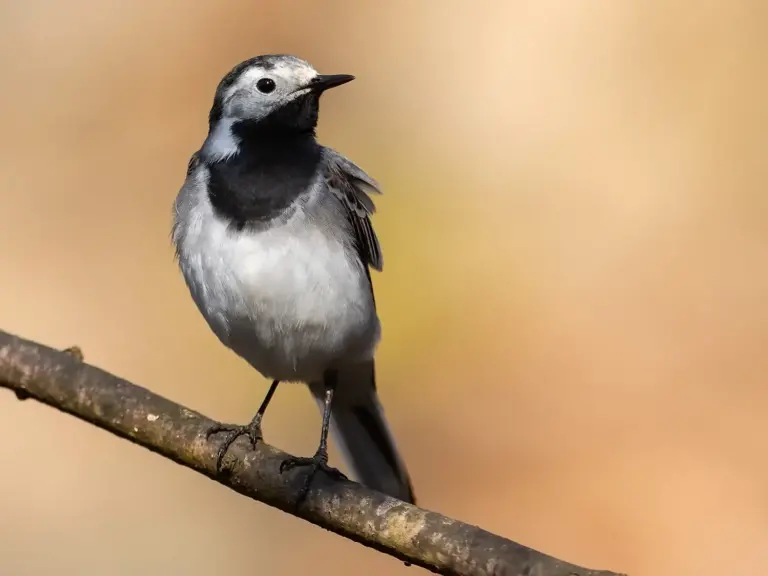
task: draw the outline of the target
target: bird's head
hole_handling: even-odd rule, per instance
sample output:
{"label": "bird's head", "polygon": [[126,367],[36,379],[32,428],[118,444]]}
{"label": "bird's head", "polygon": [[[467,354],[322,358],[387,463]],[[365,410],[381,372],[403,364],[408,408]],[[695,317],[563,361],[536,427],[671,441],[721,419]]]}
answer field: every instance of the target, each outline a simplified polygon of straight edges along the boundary
{"label": "bird's head", "polygon": [[231,123],[244,123],[265,129],[304,132],[313,132],[317,124],[320,95],[327,89],[344,84],[354,79],[352,75],[321,75],[306,61],[291,55],[265,55],[252,58],[235,66],[219,83],[209,117],[211,129],[219,122]]}

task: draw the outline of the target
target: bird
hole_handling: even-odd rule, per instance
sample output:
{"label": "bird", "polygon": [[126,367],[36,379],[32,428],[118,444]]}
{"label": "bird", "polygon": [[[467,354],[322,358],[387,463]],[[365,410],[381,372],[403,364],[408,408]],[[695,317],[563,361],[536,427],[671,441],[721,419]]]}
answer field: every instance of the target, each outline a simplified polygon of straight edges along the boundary
{"label": "bird", "polygon": [[208,133],[200,148],[190,156],[185,179],[174,201],[171,235],[176,260],[195,305],[218,340],[272,383],[260,407],[248,425],[216,424],[207,431],[207,436],[224,435],[217,454],[217,472],[221,471],[225,455],[236,438],[246,435],[254,448],[262,439],[262,418],[280,382],[305,383],[323,414],[319,445],[313,457],[288,457],[280,464],[280,473],[296,468],[308,468],[298,499],[305,497],[318,470],[335,477],[347,477],[329,464],[327,447],[329,431],[354,477],[368,487],[405,502],[416,503],[411,480],[378,398],[374,357],[381,335],[370,270],[382,271],[382,250],[370,218],[376,209],[371,196],[382,192],[379,183],[346,156],[316,141],[320,95],[355,79],[350,74],[321,74],[307,61],[289,54],[266,54],[247,59],[234,66],[218,83],[208,117]]}

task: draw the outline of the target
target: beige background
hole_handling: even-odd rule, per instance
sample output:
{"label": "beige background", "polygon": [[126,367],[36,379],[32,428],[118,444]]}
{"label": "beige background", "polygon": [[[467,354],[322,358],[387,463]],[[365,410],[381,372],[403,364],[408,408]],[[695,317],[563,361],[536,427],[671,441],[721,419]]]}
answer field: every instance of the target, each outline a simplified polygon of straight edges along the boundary
{"label": "beige background", "polygon": [[[0,297],[0,328],[59,347],[80,344],[89,361],[221,420],[248,421],[266,390],[266,382],[216,341],[195,309],[172,259],[169,232],[171,205],[191,154],[201,144],[216,82],[237,61],[264,52],[296,52],[327,73],[354,73],[359,80],[324,97],[319,137],[365,166],[386,188],[375,221],[385,251],[385,272],[374,277],[385,332],[377,366],[382,396],[422,504],[575,562],[647,575],[762,573],[768,569],[768,171],[766,167],[768,12],[765,2],[454,1],[201,2],[4,0],[0,5],[0,191],[3,209]],[[42,406],[0,395],[0,575],[415,574],[421,572],[238,495],[135,446]],[[310,455],[316,444],[320,415],[303,387],[281,388],[264,426],[269,441],[289,451]]]}

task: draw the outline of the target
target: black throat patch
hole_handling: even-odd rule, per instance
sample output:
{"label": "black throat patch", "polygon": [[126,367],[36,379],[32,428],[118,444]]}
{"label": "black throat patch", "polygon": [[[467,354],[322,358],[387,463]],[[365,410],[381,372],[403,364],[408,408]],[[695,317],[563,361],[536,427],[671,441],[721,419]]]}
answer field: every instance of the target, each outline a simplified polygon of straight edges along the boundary
{"label": "black throat patch", "polygon": [[267,222],[283,214],[299,196],[308,191],[316,176],[322,157],[321,147],[317,144],[313,133],[303,133],[251,126],[243,122],[233,125],[232,132],[240,140],[239,153],[223,161],[210,163],[209,196],[212,206],[219,216],[228,220],[237,229],[242,229],[250,223],[262,223]]}

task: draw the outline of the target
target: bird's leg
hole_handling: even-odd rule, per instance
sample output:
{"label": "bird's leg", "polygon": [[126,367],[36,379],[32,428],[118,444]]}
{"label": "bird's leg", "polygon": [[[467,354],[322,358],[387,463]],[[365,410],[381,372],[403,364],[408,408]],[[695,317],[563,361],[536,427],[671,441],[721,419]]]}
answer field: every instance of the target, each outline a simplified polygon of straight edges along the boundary
{"label": "bird's leg", "polygon": [[346,479],[345,475],[338,470],[329,466],[328,461],[327,441],[330,423],[332,402],[336,384],[337,374],[335,370],[328,370],[325,375],[324,382],[325,390],[323,415],[320,442],[317,450],[314,456],[310,458],[304,457],[289,457],[282,462],[280,468],[281,473],[297,467],[309,466],[310,467],[297,500],[297,505],[303,501],[307,494],[315,474],[320,470],[335,478]]}
{"label": "bird's leg", "polygon": [[224,440],[217,453],[217,459],[216,470],[220,473],[223,459],[228,449],[237,438],[246,434],[249,438],[253,447],[262,439],[261,422],[265,412],[275,392],[280,381],[274,379],[262,403],[257,412],[249,424],[245,425],[235,425],[218,423],[210,427],[207,431],[206,438],[218,433],[225,432]]}

